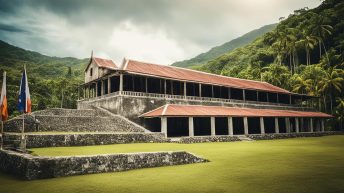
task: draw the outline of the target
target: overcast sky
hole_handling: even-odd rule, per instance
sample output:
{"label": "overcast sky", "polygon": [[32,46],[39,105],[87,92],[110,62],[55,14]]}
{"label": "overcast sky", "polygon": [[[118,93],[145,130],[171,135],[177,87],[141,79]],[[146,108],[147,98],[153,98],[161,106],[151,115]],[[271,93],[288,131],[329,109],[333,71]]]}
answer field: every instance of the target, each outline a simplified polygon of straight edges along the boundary
{"label": "overcast sky", "polygon": [[52,56],[69,56],[81,58],[89,57],[92,49],[96,56],[110,58],[119,63],[124,57],[156,63],[167,64],[180,60],[187,59],[207,50],[214,46],[219,45],[264,25],[278,22],[280,17],[285,17],[297,9],[305,7],[313,8],[321,4],[320,0],[110,0],[0,0],[0,39],[20,47]]}

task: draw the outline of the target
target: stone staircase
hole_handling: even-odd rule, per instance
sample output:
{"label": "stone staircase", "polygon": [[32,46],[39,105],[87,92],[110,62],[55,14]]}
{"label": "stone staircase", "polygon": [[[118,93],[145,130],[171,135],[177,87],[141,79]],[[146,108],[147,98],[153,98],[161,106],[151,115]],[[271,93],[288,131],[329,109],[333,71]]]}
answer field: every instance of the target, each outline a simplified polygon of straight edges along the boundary
{"label": "stone staircase", "polygon": [[[105,109],[98,108],[82,110],[72,109],[63,109],[55,108],[39,111],[37,111],[25,116],[25,139],[28,148],[33,147],[46,147],[69,146],[96,145],[122,143],[153,142],[163,142],[166,140],[161,133],[152,133],[141,126],[119,115],[113,114]],[[20,144],[21,131],[22,127],[23,116],[19,116],[6,122],[4,126],[4,134],[3,139],[5,147],[8,149],[18,148]]]}
{"label": "stone staircase", "polygon": [[255,141],[253,139],[247,136],[243,135],[239,135],[236,137],[238,137],[240,141],[250,142]]}
{"label": "stone staircase", "polygon": [[[114,116],[110,116],[108,113],[104,113],[103,111],[95,109],[80,110],[74,109],[48,109],[44,110],[35,112],[30,115],[25,115],[25,132],[121,132],[119,133],[128,132],[147,132],[146,129],[128,120],[123,117],[118,115]],[[21,132],[23,116],[19,116],[15,118],[8,121],[4,126],[4,132]]]}

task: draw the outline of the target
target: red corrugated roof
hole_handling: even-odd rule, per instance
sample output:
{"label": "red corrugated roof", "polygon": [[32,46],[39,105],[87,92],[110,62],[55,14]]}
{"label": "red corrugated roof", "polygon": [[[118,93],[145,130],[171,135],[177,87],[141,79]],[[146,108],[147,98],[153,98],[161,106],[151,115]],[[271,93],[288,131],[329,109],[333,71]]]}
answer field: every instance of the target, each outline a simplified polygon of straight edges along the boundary
{"label": "red corrugated roof", "polygon": [[93,57],[93,61],[100,67],[113,69],[117,69],[118,67],[112,60],[99,58]]}
{"label": "red corrugated roof", "polygon": [[201,116],[217,116],[221,117],[221,116],[244,117],[318,117],[329,118],[333,116],[325,113],[319,112],[294,111],[290,110],[261,109],[243,108],[230,107],[218,106],[212,106],[190,105],[182,105],[168,104],[146,113],[140,116],[143,117],[150,117],[171,116],[178,117]]}
{"label": "red corrugated roof", "polygon": [[118,67],[112,60],[108,59],[104,59],[95,57],[91,57],[89,62],[86,68],[85,67],[85,71],[87,71],[91,63],[93,62],[98,66],[102,68],[105,68],[114,70],[118,69],[119,65]]}
{"label": "red corrugated roof", "polygon": [[150,75],[180,80],[185,81],[198,82],[212,84],[220,85],[234,88],[247,89],[258,90],[290,94],[291,92],[268,83],[243,79],[235,78],[224,76],[207,73],[194,70],[176,67],[148,63],[132,60],[128,60],[124,63],[123,70],[124,70],[129,72]]}

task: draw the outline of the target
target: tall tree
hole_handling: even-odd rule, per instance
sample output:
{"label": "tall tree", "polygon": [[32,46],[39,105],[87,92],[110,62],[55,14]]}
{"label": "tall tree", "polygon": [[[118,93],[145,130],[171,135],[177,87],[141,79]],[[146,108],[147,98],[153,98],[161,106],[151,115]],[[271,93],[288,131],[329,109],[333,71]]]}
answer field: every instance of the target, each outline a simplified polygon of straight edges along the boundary
{"label": "tall tree", "polygon": [[287,51],[289,55],[289,63],[290,69],[292,73],[295,72],[296,66],[295,61],[295,57],[297,50],[297,44],[296,46],[297,38],[297,30],[293,28],[289,28],[288,31],[288,33],[286,45],[287,47]]}
{"label": "tall tree", "polygon": [[312,35],[317,38],[319,49],[319,58],[323,57],[322,56],[322,45],[323,47],[328,60],[327,52],[326,51],[326,47],[324,43],[324,40],[327,36],[332,34],[333,27],[330,25],[326,24],[324,16],[320,15],[317,14],[314,18],[313,16],[311,28],[312,30]]}
{"label": "tall tree", "polygon": [[333,113],[334,99],[336,93],[342,91],[342,86],[344,79],[344,73],[342,69],[337,69],[337,66],[333,66],[335,67],[328,67],[326,71],[325,72],[325,77],[319,82],[320,90],[324,93],[328,93],[330,99],[330,103],[331,113]]}
{"label": "tall tree", "polygon": [[317,42],[316,37],[313,36],[309,34],[308,33],[306,30],[303,30],[302,34],[301,32],[301,38],[297,43],[305,49],[306,53],[306,64],[309,65],[311,61],[310,58],[310,52],[315,46]]}
{"label": "tall tree", "polygon": [[276,64],[273,63],[268,66],[262,68],[263,73],[262,74],[262,78],[263,80],[272,84],[278,86],[285,88],[288,88],[289,86],[289,80],[291,76],[291,75],[287,67]]}

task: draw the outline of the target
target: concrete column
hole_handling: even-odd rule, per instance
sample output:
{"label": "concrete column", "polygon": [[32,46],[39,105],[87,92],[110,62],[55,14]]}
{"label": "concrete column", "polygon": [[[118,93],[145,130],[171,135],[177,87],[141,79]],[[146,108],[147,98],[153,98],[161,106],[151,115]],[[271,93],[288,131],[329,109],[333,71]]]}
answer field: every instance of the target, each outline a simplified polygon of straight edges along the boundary
{"label": "concrete column", "polygon": [[232,117],[228,117],[228,134],[231,136],[233,136],[234,132],[233,131],[233,118]]}
{"label": "concrete column", "polygon": [[260,92],[256,91],[256,98],[258,102],[259,100],[259,93]]}
{"label": "concrete column", "polygon": [[92,97],[96,97],[96,93],[95,95],[96,91],[96,83],[92,84],[95,85],[93,89],[92,87]]}
{"label": "concrete column", "polygon": [[245,101],[246,100],[245,91],[243,88],[243,101]]}
{"label": "concrete column", "polygon": [[215,128],[215,117],[211,117],[211,136],[215,136],[216,135]]}
{"label": "concrete column", "polygon": [[320,126],[321,128],[320,124],[321,125],[320,121],[317,117],[317,119],[315,119],[316,128],[316,132],[320,132],[321,131]]}
{"label": "concrete column", "polygon": [[202,85],[203,84],[199,83],[199,97],[202,97]]}
{"label": "concrete column", "polygon": [[167,86],[166,79],[164,79],[164,93],[166,96],[167,92]]}
{"label": "concrete column", "polygon": [[214,86],[213,85],[211,86],[212,90],[212,96],[210,97],[214,98]]}
{"label": "concrete column", "polygon": [[290,125],[290,121],[289,117],[286,117],[285,120],[286,129],[286,133],[290,133],[291,132]]}
{"label": "concrete column", "polygon": [[300,132],[299,125],[299,118],[296,117],[295,120],[295,125],[296,133],[299,133]]}
{"label": "concrete column", "polygon": [[309,128],[310,132],[314,132],[313,123],[313,118],[310,118],[310,125],[309,123],[310,129]]}
{"label": "concrete column", "polygon": [[278,117],[275,117],[275,133],[279,133],[279,126]]}
{"label": "concrete column", "polygon": [[301,127],[300,132],[303,132],[304,130],[304,118],[302,116],[301,121]]}
{"label": "concrete column", "polygon": [[123,74],[120,74],[120,78],[119,87],[119,91],[122,92],[123,90]]}
{"label": "concrete column", "polygon": [[292,97],[293,96],[289,95],[289,104],[292,104]]}
{"label": "concrete column", "polygon": [[325,130],[325,121],[322,117],[321,122],[321,132],[324,132]]}
{"label": "concrete column", "polygon": [[231,88],[228,88],[228,99],[231,99]]}
{"label": "concrete column", "polygon": [[194,126],[193,117],[189,117],[188,119],[189,123],[189,136],[192,137],[194,136]]}
{"label": "concrete column", "polygon": [[166,138],[167,136],[167,117],[161,117],[161,133],[163,133]]}
{"label": "concrete column", "polygon": [[186,90],[187,92],[186,86],[186,82],[184,82],[184,97],[186,97]]}
{"label": "concrete column", "polygon": [[105,80],[100,80],[101,86],[101,96],[103,96],[105,92],[104,84],[105,86],[104,81]]}
{"label": "concrete column", "polygon": [[108,94],[112,93],[111,92],[111,77],[108,77],[108,81],[107,79],[108,83]]}
{"label": "concrete column", "polygon": [[99,81],[96,82],[95,96],[97,97],[98,95],[98,87]]}
{"label": "concrete column", "polygon": [[265,130],[264,119],[263,117],[260,117],[260,128],[261,134],[265,134]]}
{"label": "concrete column", "polygon": [[248,135],[249,134],[248,129],[248,118],[247,117],[243,117],[244,125],[244,131],[245,135]]}

